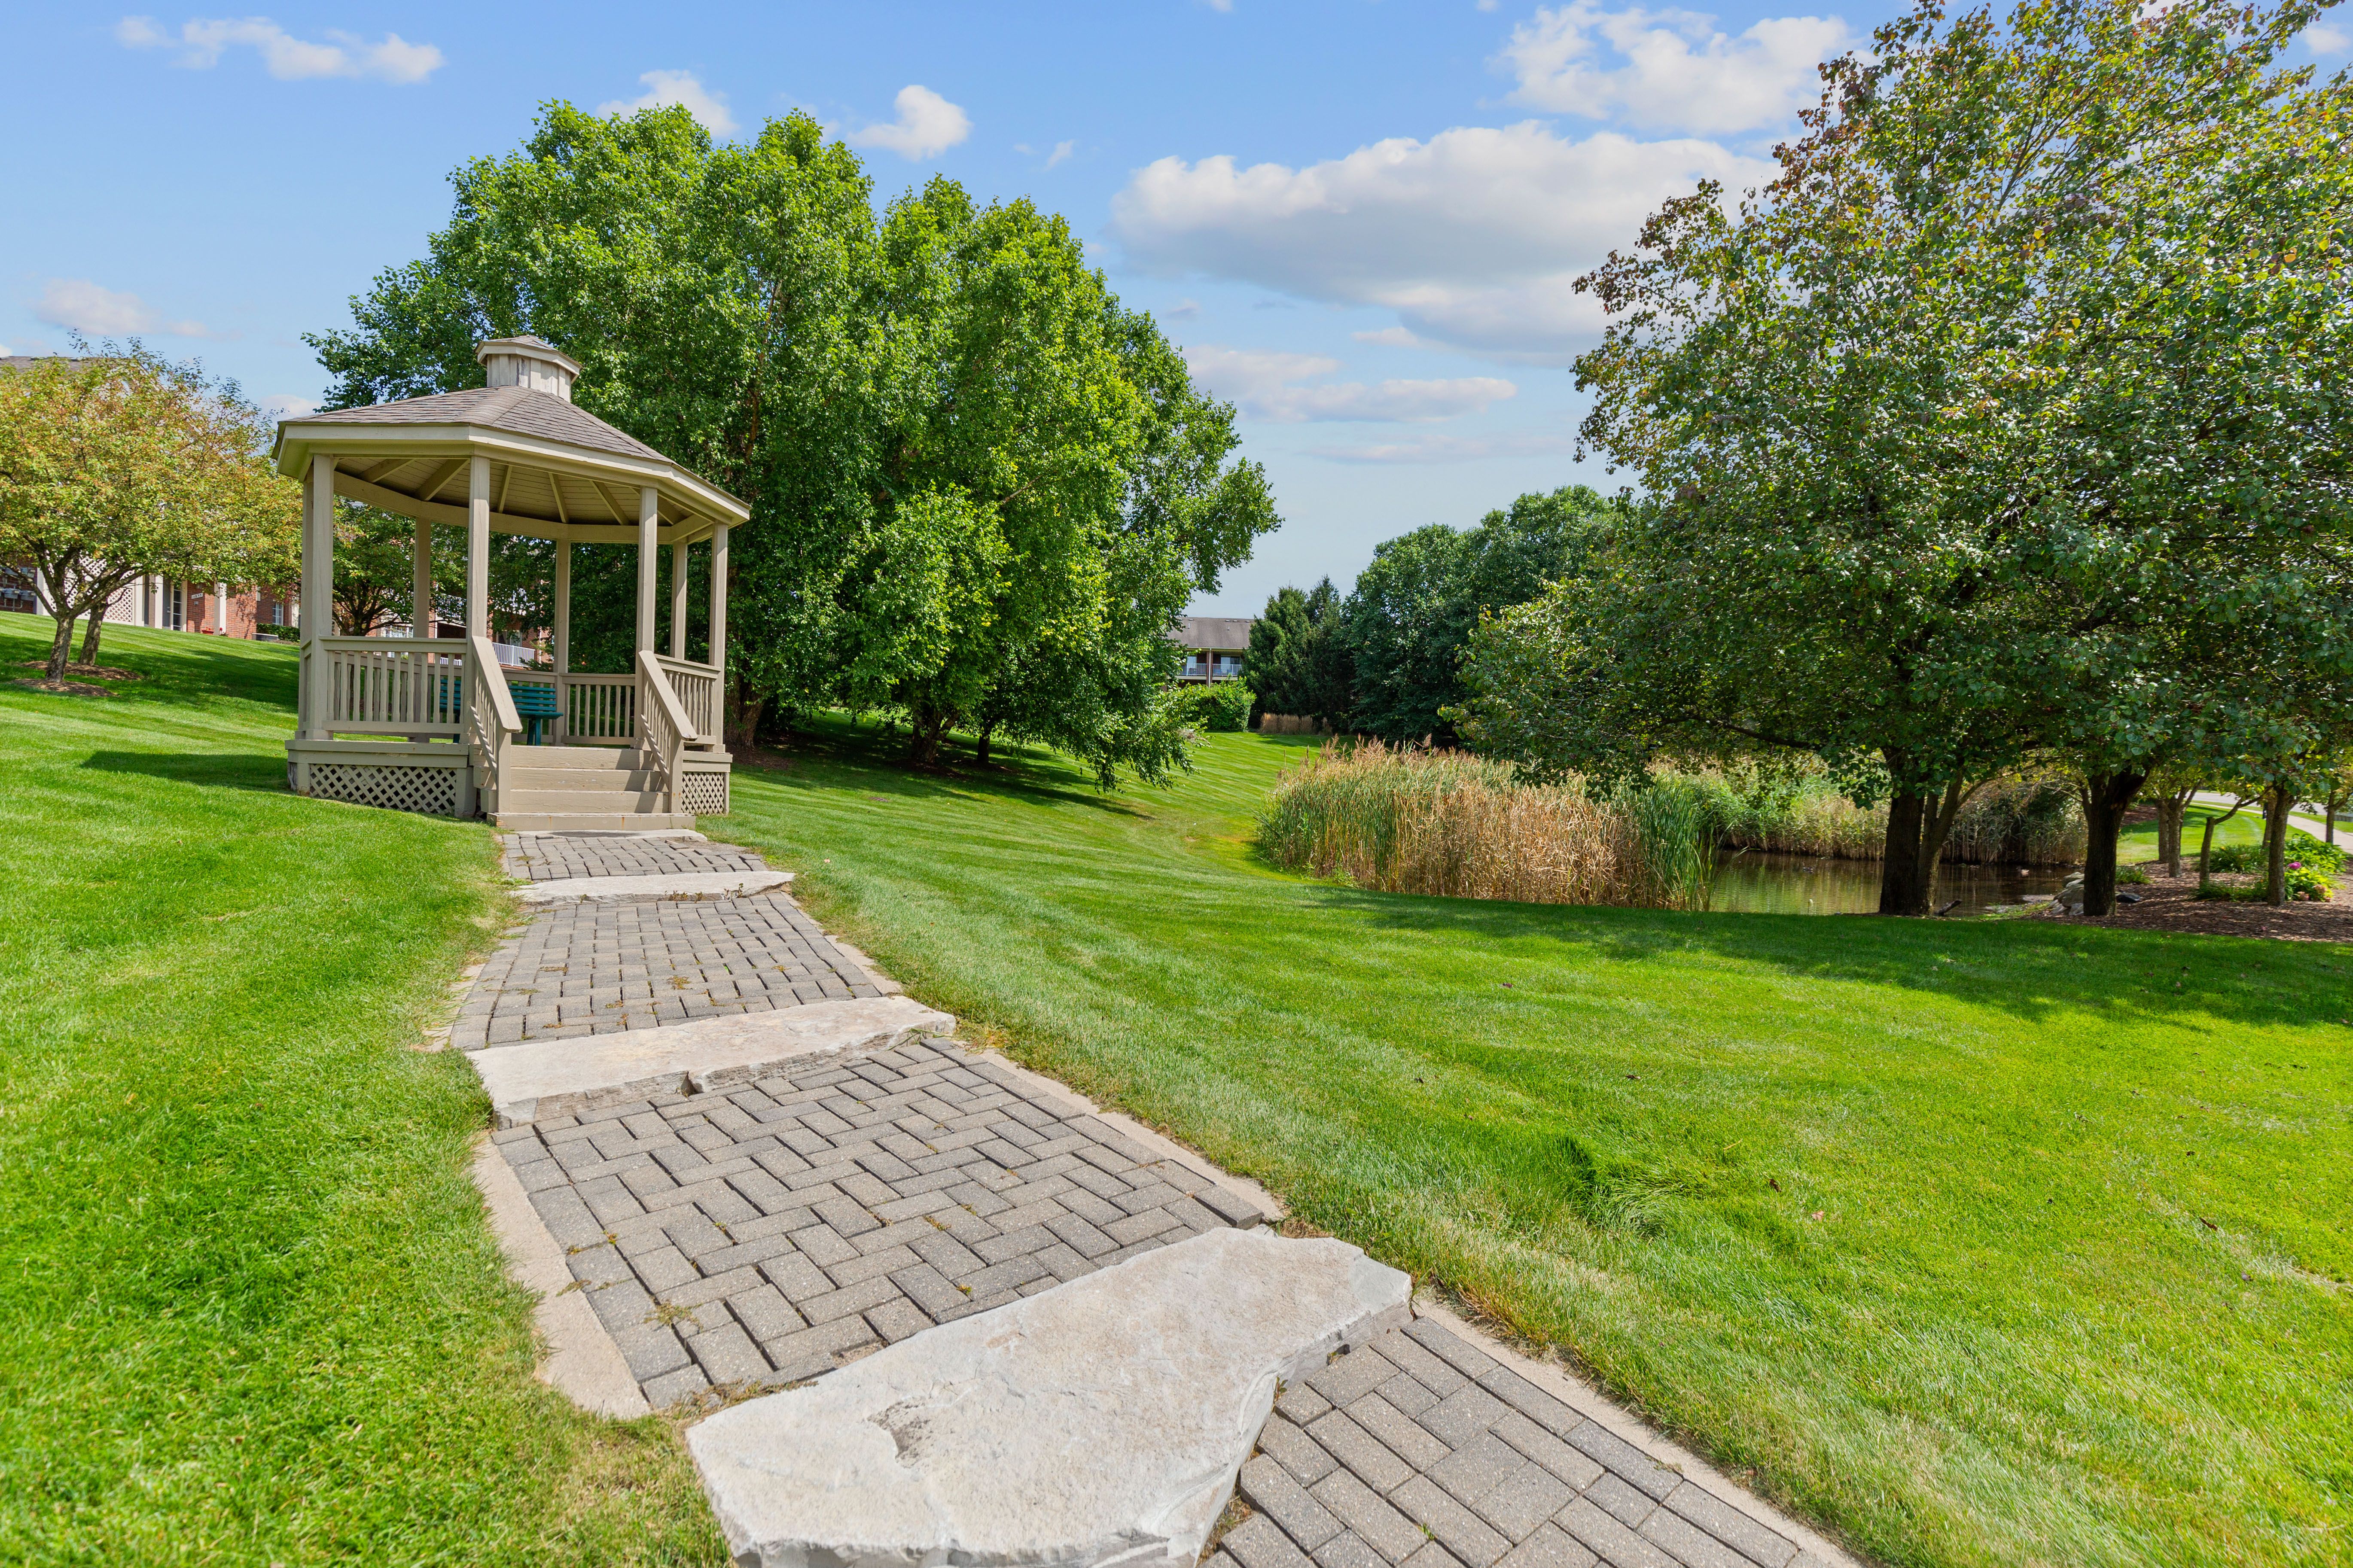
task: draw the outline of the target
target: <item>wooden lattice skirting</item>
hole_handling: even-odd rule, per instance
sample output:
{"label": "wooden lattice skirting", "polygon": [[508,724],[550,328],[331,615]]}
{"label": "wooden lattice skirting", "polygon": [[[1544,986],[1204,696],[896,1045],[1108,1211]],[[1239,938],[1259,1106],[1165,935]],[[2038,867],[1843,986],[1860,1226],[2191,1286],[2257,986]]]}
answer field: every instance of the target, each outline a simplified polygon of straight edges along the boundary
{"label": "wooden lattice skirting", "polygon": [[366,805],[448,816],[459,815],[459,776],[456,770],[444,767],[411,767],[370,763],[312,763],[309,768],[312,794],[318,797]]}

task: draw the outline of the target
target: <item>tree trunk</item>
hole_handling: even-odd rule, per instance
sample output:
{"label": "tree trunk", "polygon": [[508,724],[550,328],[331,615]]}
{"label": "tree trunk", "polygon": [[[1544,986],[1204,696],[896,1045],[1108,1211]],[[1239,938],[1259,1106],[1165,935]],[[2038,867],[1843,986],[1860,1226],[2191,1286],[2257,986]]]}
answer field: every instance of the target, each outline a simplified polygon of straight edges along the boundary
{"label": "tree trunk", "polygon": [[2102,918],[2115,913],[2118,840],[2125,813],[2137,797],[2147,773],[2143,770],[2085,775],[2082,797],[2087,829],[2087,848],[2084,881],[2084,915]]}
{"label": "tree trunk", "polygon": [[70,656],[75,617],[67,607],[53,598],[55,629],[47,670],[47,679],[52,682],[62,681]]}
{"label": "tree trunk", "polygon": [[977,735],[975,747],[976,762],[984,766],[989,762],[993,726],[984,726]]}
{"label": "tree trunk", "polygon": [[756,729],[765,704],[765,698],[754,694],[741,678],[731,671],[728,677],[733,700],[729,705],[727,744],[733,750],[749,751],[756,748]]}
{"label": "tree trunk", "polygon": [[2325,842],[2333,847],[2337,843],[2336,826],[2337,814],[2345,800],[2344,792],[2340,789],[2332,792],[2324,802],[2325,820]]}
{"label": "tree trunk", "polygon": [[[97,665],[105,617],[102,605],[90,616],[84,633],[80,658],[80,662],[86,667],[93,667]],[[107,601],[111,602],[112,595],[109,594]]]}
{"label": "tree trunk", "polygon": [[1891,797],[1883,847],[1880,914],[1922,916],[1932,913],[1932,901],[1942,849],[1960,809],[1982,784],[1954,779],[1939,794],[1899,793]]}
{"label": "tree trunk", "polygon": [[2284,872],[2284,843],[2293,803],[2291,792],[2287,784],[2274,783],[2264,792],[2264,847],[2266,868],[2266,901],[2274,908],[2283,907],[2286,901]]}
{"label": "tree trunk", "polygon": [[2167,864],[2169,876],[2180,876],[2187,801],[2180,795],[2168,795],[2159,799],[2158,825],[2158,858]]}
{"label": "tree trunk", "polygon": [[951,728],[955,715],[951,712],[927,707],[920,707],[910,710],[910,760],[918,766],[934,767],[939,764],[941,748],[947,731]]}

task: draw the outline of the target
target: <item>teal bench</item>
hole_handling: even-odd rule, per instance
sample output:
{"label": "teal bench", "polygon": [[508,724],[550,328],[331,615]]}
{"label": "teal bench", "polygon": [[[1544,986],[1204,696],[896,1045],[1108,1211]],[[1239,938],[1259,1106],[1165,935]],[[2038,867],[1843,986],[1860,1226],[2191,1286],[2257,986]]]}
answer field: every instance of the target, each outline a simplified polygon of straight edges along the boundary
{"label": "teal bench", "polygon": [[517,681],[510,685],[510,692],[518,716],[525,721],[526,744],[543,745],[547,723],[561,714],[554,684],[533,681]]}

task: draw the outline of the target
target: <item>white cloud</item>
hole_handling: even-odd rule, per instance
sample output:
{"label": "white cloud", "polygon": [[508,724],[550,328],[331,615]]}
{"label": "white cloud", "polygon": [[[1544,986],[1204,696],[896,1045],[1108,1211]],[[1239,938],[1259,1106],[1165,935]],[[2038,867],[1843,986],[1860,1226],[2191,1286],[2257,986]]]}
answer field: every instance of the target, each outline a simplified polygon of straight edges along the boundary
{"label": "white cloud", "polygon": [[1246,412],[1277,423],[1327,422],[1422,423],[1479,413],[1492,404],[1516,395],[1517,387],[1509,381],[1489,377],[1430,380],[1388,380],[1373,385],[1359,383],[1294,384],[1340,370],[1340,362],[1324,356],[1202,345],[1184,350],[1192,375],[1218,395],[1236,403]]}
{"label": "white cloud", "polygon": [[724,95],[705,87],[692,72],[681,69],[656,69],[642,73],[638,79],[648,90],[635,100],[608,101],[599,105],[596,111],[600,115],[627,114],[649,109],[681,106],[713,136],[723,137],[733,132],[737,126],[728,108]]}
{"label": "white cloud", "polygon": [[2330,55],[2344,52],[2353,45],[2353,32],[2331,23],[2314,23],[2306,27],[2302,37],[2317,55]]}
{"label": "white cloud", "polygon": [[254,47],[270,76],[282,80],[335,78],[370,79],[398,84],[423,82],[445,62],[440,49],[429,44],[412,44],[390,31],[375,43],[343,31],[328,30],[329,42],[316,43],[296,38],[269,18],[193,19],[183,24],[175,39],[150,16],[125,16],[113,30],[119,42],[132,48],[178,47],[177,66],[198,69],[213,68],[230,47]]}
{"label": "white cloud", "polygon": [[135,294],[110,289],[88,279],[51,279],[32,310],[37,321],[95,336],[122,336],[152,334],[226,340],[237,334],[215,331],[194,320],[169,321]]}
{"label": "white cloud", "polygon": [[1472,461],[1499,458],[1557,454],[1573,451],[1575,443],[1569,435],[1541,432],[1530,432],[1491,437],[1464,437],[1435,434],[1407,440],[1353,447],[1310,447],[1310,454],[1344,464],[1420,464]]}
{"label": "white cloud", "polygon": [[[1841,18],[1808,16],[1762,19],[1735,37],[1715,29],[1714,16],[1675,9],[1605,11],[1589,0],[1574,0],[1560,8],[1539,7],[1531,20],[1517,26],[1496,63],[1508,68],[1519,82],[1512,100],[1533,107],[1651,128],[1672,127],[1704,133],[1739,132],[1782,123],[1819,95],[1818,64],[1852,46],[1853,37]],[[1604,43],[1624,63],[1609,68],[1599,63]]]}
{"label": "white cloud", "polygon": [[1071,140],[1065,140],[1057,143],[1046,160],[1045,167],[1050,170],[1071,157],[1075,151],[1075,142]]}
{"label": "white cloud", "polygon": [[1169,321],[1179,321],[1194,319],[1199,316],[1201,309],[1198,300],[1186,297],[1161,313],[1162,319]]}
{"label": "white cloud", "polygon": [[264,415],[274,421],[301,417],[316,411],[319,405],[316,400],[304,398],[292,395],[274,395],[259,398],[258,405]]}
{"label": "white cloud", "polygon": [[970,133],[971,122],[965,110],[920,84],[902,88],[893,100],[898,118],[893,122],[874,124],[846,133],[845,139],[853,145],[881,147],[913,161],[922,161],[964,141]]}
{"label": "white cloud", "polygon": [[1376,331],[1360,331],[1351,333],[1353,340],[1371,345],[1389,347],[1419,347],[1421,342],[1412,331],[1401,326],[1392,326]]}
{"label": "white cloud", "polygon": [[1574,280],[1614,247],[1630,244],[1647,215],[1706,177],[1740,190],[1770,177],[1774,165],[1702,140],[1635,141],[1611,132],[1569,141],[1532,121],[1503,129],[1453,128],[1424,141],[1397,138],[1361,148],[1345,157],[1297,169],[1270,163],[1241,169],[1231,157],[1164,158],[1137,172],[1114,199],[1113,226],[1134,265],[1163,275],[1201,274],[1248,281],[1303,299],[1390,308],[1418,338],[1508,359],[1559,363],[1599,333],[1599,306],[1573,289]]}

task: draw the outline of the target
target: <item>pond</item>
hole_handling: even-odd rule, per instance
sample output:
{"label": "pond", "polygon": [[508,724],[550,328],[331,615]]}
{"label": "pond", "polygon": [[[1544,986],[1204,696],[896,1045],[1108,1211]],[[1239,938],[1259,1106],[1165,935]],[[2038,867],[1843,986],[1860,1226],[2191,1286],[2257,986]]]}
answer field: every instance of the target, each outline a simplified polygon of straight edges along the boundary
{"label": "pond", "polygon": [[[1878,908],[1880,872],[1879,862],[1745,850],[1726,852],[1719,858],[1711,908],[1714,911],[1804,914],[1872,913]],[[1945,863],[1940,865],[1930,907],[1938,909],[1957,899],[1953,916],[1977,914],[2057,891],[2073,868],[1997,866]]]}

